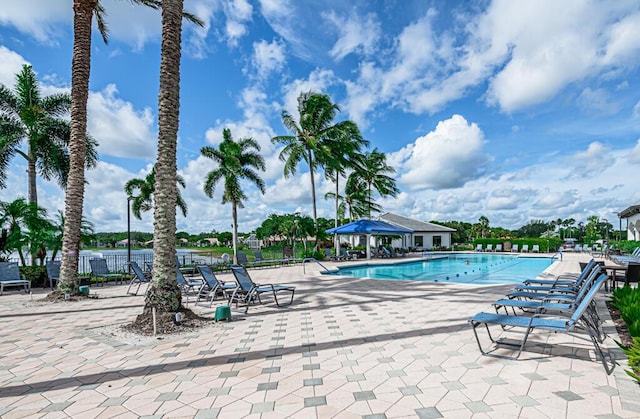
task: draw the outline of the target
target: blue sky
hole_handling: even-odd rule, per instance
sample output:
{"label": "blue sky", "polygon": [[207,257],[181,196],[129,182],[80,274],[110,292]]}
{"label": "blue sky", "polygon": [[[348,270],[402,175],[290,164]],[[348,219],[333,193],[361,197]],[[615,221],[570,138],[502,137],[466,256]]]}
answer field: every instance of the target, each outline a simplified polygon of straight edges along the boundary
{"label": "blue sky", "polygon": [[[635,178],[640,172],[640,3],[633,1],[507,1],[445,2],[412,0],[382,1],[186,0],[185,7],[206,22],[205,28],[184,25],[178,167],[188,186],[182,193],[190,209],[187,218],[178,216],[178,229],[193,232],[230,230],[230,207],[222,204],[218,191],[212,200],[202,192],[203,179],[214,163],[199,156],[201,146],[219,144],[226,126],[236,139],[249,136],[259,141],[266,163],[267,193],[263,196],[248,184],[246,207],[239,214],[240,231],[250,231],[271,213],[311,212],[308,169],[301,165],[296,175],[285,180],[277,149],[269,139],[286,133],[279,116],[284,108],[296,116],[296,98],[300,92],[312,90],[329,94],[342,110],[336,120],[353,119],[371,144],[386,153],[402,192],[396,198],[378,200],[385,210],[422,220],[458,220],[475,222],[484,214],[492,224],[515,229],[533,219],[574,218],[580,222],[595,214],[617,225],[616,212],[640,201]],[[100,232],[126,230],[125,181],[148,173],[156,155],[160,24],[160,13],[131,5],[129,1],[103,0],[111,33],[109,46],[94,31],[89,106],[89,131],[100,143],[100,167],[88,172],[84,212]],[[46,94],[69,89],[72,45],[72,0],[24,0],[3,4],[0,13],[0,82],[11,87],[22,64],[33,64]],[[15,159],[1,201],[27,195],[25,162]],[[39,181],[39,201],[51,211],[63,207],[64,194],[55,184]],[[321,199],[333,185],[318,177],[319,216],[333,217],[332,202]],[[152,231],[152,212],[131,223],[134,230]]]}

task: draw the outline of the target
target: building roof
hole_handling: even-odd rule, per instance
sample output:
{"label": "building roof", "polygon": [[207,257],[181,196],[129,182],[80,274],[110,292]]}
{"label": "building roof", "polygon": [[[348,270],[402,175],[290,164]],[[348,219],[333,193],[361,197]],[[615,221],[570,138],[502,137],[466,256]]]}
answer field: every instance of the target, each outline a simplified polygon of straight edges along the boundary
{"label": "building roof", "polygon": [[377,218],[385,221],[414,231],[414,233],[421,232],[446,233],[455,232],[456,230],[448,227],[432,223],[420,221],[392,213],[386,213]]}
{"label": "building roof", "polygon": [[628,218],[636,214],[640,213],[640,205],[634,205],[629,207],[624,210],[619,214],[620,218]]}

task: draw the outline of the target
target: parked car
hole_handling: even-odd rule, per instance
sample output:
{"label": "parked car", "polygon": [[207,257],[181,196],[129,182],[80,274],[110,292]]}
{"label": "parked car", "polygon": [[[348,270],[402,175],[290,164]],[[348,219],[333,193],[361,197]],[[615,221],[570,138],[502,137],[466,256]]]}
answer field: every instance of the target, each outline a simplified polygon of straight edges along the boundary
{"label": "parked car", "polygon": [[563,245],[563,249],[568,250],[573,250],[575,247],[575,239],[565,239]]}

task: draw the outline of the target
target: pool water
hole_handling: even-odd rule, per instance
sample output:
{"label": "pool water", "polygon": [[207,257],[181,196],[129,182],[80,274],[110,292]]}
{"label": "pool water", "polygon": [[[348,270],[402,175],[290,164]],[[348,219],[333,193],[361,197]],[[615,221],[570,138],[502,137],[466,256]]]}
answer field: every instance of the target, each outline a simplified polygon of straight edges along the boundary
{"label": "pool water", "polygon": [[441,258],[429,258],[417,261],[388,264],[352,266],[341,268],[332,274],[346,276],[393,280],[406,280],[479,284],[499,284],[518,283],[536,277],[553,263],[554,259],[543,257],[522,257],[511,255],[487,254],[451,254]]}

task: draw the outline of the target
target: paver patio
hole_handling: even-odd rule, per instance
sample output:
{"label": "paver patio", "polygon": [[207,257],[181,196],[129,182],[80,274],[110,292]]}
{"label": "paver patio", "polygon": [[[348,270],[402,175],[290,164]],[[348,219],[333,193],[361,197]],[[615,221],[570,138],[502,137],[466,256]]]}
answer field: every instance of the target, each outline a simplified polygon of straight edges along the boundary
{"label": "paver patio", "polygon": [[[46,303],[37,301],[45,292],[31,296],[11,292],[0,297],[0,418],[37,417],[91,417],[302,418],[499,417],[556,418],[565,417],[640,418],[640,395],[637,384],[623,372],[627,365],[613,341],[617,336],[604,306],[605,292],[599,300],[609,336],[605,344],[620,363],[609,376],[595,356],[591,342],[583,336],[556,335],[535,331],[518,361],[480,355],[467,319],[477,312],[491,309],[490,303],[511,287],[342,278],[310,272],[318,267],[307,265],[305,275],[299,266],[250,271],[255,282],[275,282],[296,285],[294,305],[278,309],[272,302],[251,308],[248,314],[233,309],[234,322],[219,322],[187,334],[156,338],[134,338],[114,333],[115,325],[127,323],[142,311],[143,296],[125,296],[126,286],[104,286],[90,289],[102,298],[78,302]],[[588,255],[566,254],[563,261],[552,266],[550,273],[575,272]],[[214,309],[191,305],[191,309],[213,319]]]}

